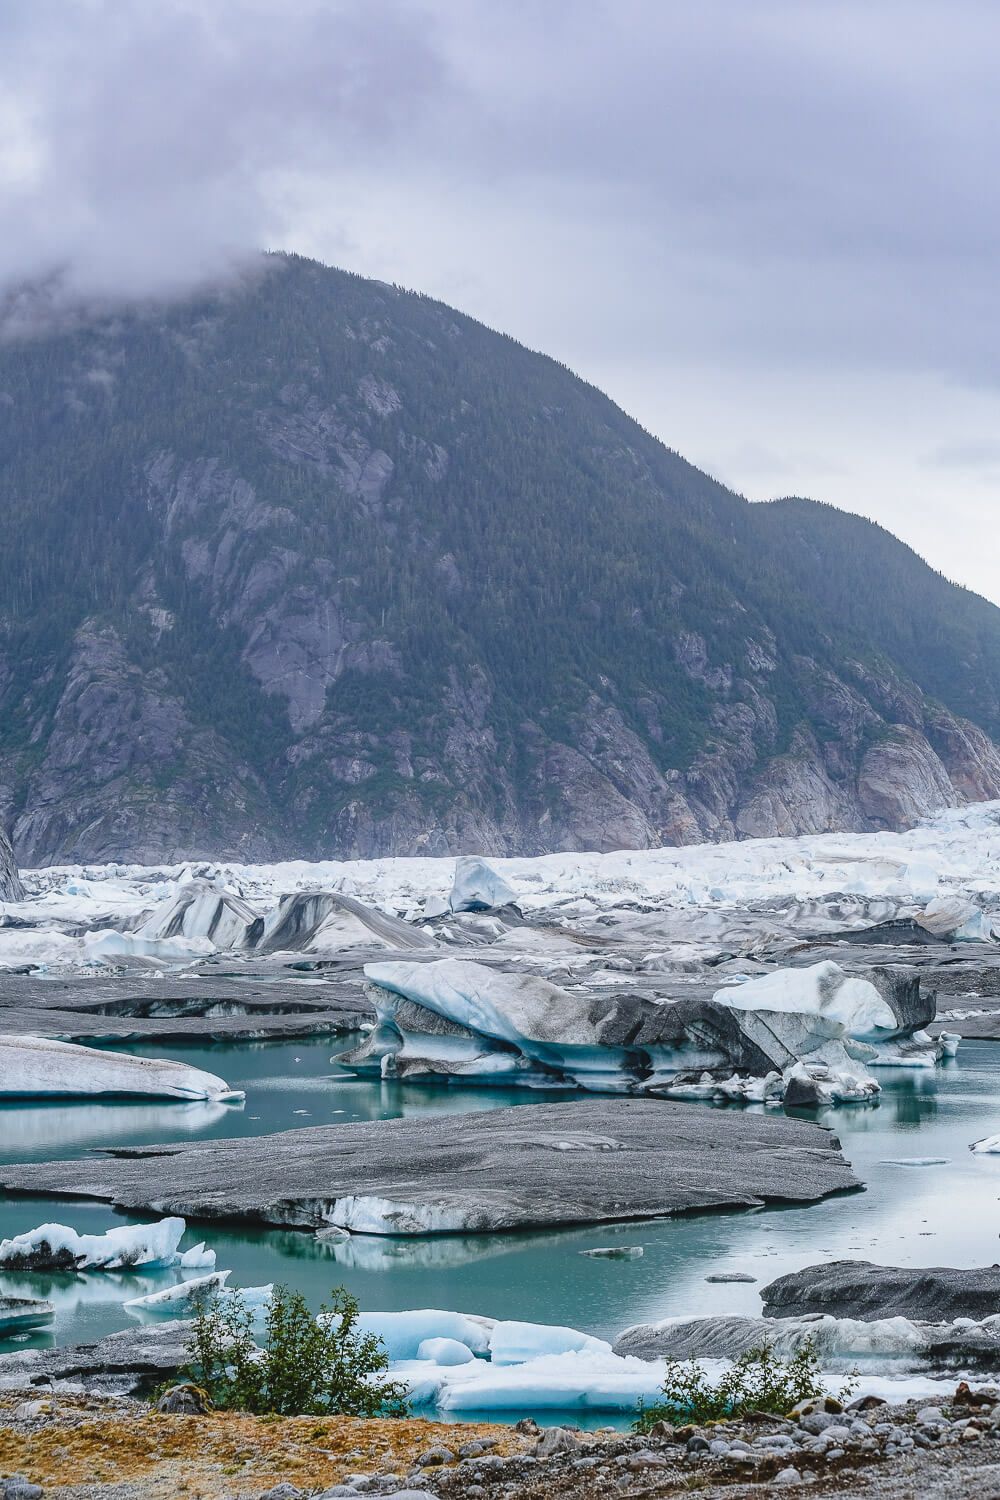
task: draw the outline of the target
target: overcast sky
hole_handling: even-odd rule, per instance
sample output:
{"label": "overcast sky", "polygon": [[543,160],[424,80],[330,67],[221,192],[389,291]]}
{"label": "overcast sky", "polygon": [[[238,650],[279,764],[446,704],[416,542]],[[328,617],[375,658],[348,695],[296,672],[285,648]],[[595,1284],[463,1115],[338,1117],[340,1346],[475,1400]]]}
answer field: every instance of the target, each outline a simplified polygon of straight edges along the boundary
{"label": "overcast sky", "polygon": [[176,292],[255,246],[286,248],[431,293],[573,366],[679,451],[753,499],[801,493],[865,513],[891,528],[947,574],[1000,602],[1000,215],[996,168],[1000,153],[1000,5],[988,0],[399,0],[2,0],[0,21],[0,280],[60,268],[71,292]]}

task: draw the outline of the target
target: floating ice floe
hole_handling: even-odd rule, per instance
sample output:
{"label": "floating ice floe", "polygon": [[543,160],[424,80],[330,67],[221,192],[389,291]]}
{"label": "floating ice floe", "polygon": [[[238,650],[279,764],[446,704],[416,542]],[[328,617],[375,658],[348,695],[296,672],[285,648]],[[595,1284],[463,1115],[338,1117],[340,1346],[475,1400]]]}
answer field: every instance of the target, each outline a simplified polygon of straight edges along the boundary
{"label": "floating ice floe", "polygon": [[126,1055],[44,1038],[21,1035],[0,1035],[0,1097],[82,1097],[107,1096],[216,1101],[243,1099],[243,1092],[231,1090],[222,1078],[175,1061]]}
{"label": "floating ice floe", "polygon": [[845,1371],[877,1365],[889,1371],[995,1369],[1000,1355],[1000,1314],[981,1319],[957,1318],[949,1322],[921,1321],[899,1316],[868,1320],[820,1313],[809,1313],[775,1318],[732,1315],[689,1318],[677,1317],[626,1329],[613,1344],[615,1354],[650,1360],[733,1359],[766,1343],[780,1358],[790,1358],[810,1346],[826,1371]]}
{"label": "floating ice floe", "polygon": [[629,1246],[601,1247],[586,1249],[579,1252],[582,1256],[599,1259],[625,1260],[643,1258],[645,1249],[641,1246],[627,1245]]}
{"label": "floating ice floe", "polygon": [[129,1311],[174,1317],[185,1316],[192,1310],[204,1304],[223,1289],[231,1271],[224,1270],[189,1279],[154,1293],[126,1300],[123,1305]]}
{"label": "floating ice floe", "polygon": [[45,1224],[19,1235],[0,1241],[0,1268],[23,1271],[148,1271],[178,1265],[190,1268],[215,1266],[215,1252],[200,1245],[182,1257],[178,1248],[186,1228],[185,1219],[170,1216],[155,1223],[115,1227],[102,1234],[80,1234],[71,1227],[54,1223]]}
{"label": "floating ice floe", "polygon": [[977,1154],[1000,1154],[1000,1135],[993,1135],[982,1139],[970,1145],[970,1150]]}
{"label": "floating ice floe", "polygon": [[231,1288],[226,1284],[232,1271],[225,1270],[200,1277],[191,1278],[155,1293],[125,1301],[124,1306],[131,1314],[143,1317],[187,1317],[213,1300],[223,1303],[238,1297],[244,1308],[251,1312],[263,1312],[269,1304],[274,1290],[273,1283],[257,1287]]}

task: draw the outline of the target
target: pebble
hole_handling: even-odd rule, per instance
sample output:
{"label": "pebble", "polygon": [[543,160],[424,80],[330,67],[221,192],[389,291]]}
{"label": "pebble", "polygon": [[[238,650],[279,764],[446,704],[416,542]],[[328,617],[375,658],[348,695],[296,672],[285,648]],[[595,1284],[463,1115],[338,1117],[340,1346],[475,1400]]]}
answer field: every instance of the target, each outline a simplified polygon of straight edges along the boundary
{"label": "pebble", "polygon": [[797,1484],[801,1484],[803,1480],[802,1474],[794,1466],[789,1466],[779,1471],[774,1477],[773,1484],[783,1486]]}

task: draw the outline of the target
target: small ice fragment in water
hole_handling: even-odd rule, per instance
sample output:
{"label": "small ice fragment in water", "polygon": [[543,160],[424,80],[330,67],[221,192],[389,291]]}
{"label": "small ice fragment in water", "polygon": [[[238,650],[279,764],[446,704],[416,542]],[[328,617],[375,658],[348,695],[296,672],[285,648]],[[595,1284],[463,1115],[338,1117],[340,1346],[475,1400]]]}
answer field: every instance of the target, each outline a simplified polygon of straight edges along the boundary
{"label": "small ice fragment in water", "polygon": [[907,1158],[883,1159],[879,1164],[905,1167],[923,1167],[948,1164],[949,1158],[931,1157],[909,1157]]}
{"label": "small ice fragment in water", "polygon": [[620,1247],[603,1247],[581,1250],[580,1254],[594,1258],[619,1259],[628,1259],[639,1258],[643,1256],[644,1250],[642,1246],[622,1246]]}

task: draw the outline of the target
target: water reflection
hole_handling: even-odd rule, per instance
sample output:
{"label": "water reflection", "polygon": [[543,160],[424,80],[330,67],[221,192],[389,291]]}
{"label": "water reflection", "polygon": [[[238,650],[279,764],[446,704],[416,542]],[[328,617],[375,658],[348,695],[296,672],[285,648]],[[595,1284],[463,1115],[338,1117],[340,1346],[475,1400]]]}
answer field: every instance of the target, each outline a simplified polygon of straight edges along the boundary
{"label": "water reflection", "polygon": [[3,1142],[0,1160],[9,1161],[45,1160],[72,1155],[78,1150],[129,1142],[145,1136],[167,1139],[211,1133],[215,1127],[231,1121],[244,1106],[244,1101],[219,1102],[207,1101],[160,1101],[145,1103],[115,1101],[61,1102],[33,1102],[24,1105],[8,1104],[0,1105],[0,1138]]}

